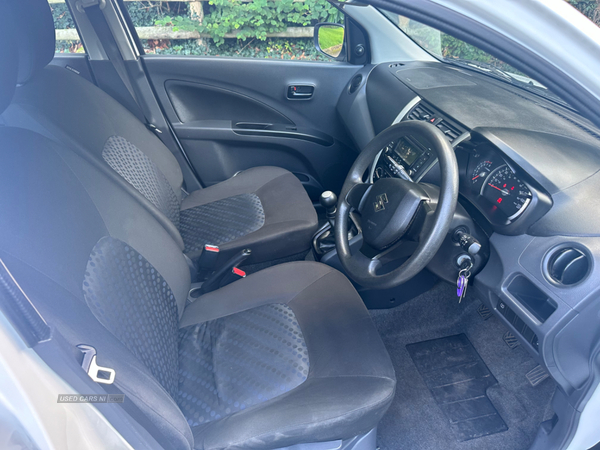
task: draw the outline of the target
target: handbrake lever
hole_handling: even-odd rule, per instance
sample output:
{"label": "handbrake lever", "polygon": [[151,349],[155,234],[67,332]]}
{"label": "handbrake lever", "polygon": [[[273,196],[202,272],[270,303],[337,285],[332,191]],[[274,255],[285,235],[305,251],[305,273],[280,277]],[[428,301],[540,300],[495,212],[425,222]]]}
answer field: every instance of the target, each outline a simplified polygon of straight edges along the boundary
{"label": "handbrake lever", "polygon": [[226,276],[231,280],[231,274],[235,274],[239,277],[244,277],[246,273],[236,268],[242,263],[251,256],[251,249],[245,249],[235,255],[209,277],[207,279],[201,286],[200,291],[202,295],[215,290],[222,286],[222,282],[225,281]]}

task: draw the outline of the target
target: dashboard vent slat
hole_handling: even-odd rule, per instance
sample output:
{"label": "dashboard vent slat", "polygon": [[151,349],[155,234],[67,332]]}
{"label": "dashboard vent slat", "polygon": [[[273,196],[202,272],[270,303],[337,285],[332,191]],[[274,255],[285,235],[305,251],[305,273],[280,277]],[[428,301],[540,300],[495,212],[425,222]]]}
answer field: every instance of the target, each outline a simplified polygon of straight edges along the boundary
{"label": "dashboard vent slat", "polygon": [[452,142],[456,139],[461,135],[461,132],[455,127],[451,125],[446,121],[445,120],[441,120],[436,126],[448,137],[451,142]]}
{"label": "dashboard vent slat", "polygon": [[428,121],[434,123],[433,119],[437,120],[436,126],[447,136],[451,143],[464,133],[457,126],[450,124],[448,120],[440,118],[441,114],[424,105],[420,102],[407,114],[406,118],[409,120]]}
{"label": "dashboard vent slat", "polygon": [[563,248],[555,252],[550,259],[548,265],[548,273],[553,281],[559,284],[567,286],[573,285],[582,281],[588,274],[590,267],[590,262],[588,256],[580,250],[572,247]]}
{"label": "dashboard vent slat", "polygon": [[427,120],[435,115],[431,110],[420,104],[419,104],[410,111],[408,115],[408,119],[413,120]]}

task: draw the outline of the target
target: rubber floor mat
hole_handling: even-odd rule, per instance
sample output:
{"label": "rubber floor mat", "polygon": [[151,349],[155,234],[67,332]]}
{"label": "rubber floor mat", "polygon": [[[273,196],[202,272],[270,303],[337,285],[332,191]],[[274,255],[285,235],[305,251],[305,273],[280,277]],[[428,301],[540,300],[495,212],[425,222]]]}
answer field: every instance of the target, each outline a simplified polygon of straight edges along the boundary
{"label": "rubber floor mat", "polygon": [[486,394],[487,389],[498,383],[465,334],[451,336],[407,345],[406,347],[422,378],[439,406],[447,418],[458,442],[462,442],[508,430],[507,426]]}

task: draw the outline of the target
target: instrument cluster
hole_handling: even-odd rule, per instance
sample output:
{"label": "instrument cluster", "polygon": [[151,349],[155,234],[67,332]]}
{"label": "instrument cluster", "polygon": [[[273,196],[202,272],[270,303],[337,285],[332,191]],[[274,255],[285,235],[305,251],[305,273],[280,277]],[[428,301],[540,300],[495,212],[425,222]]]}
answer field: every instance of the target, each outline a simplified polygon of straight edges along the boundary
{"label": "instrument cluster", "polygon": [[471,186],[477,194],[491,203],[490,207],[498,209],[504,213],[509,221],[513,221],[523,213],[531,202],[532,194],[529,188],[504,161],[496,162],[486,159],[477,163],[476,167],[469,173]]}
{"label": "instrument cluster", "polygon": [[467,142],[455,148],[461,173],[460,180],[460,194],[465,198],[485,216],[491,224],[501,228],[510,226],[514,223],[520,223],[519,219],[528,214],[541,202],[545,204],[550,202],[549,197],[539,189],[530,177],[492,145],[485,143],[474,144]]}
{"label": "instrument cluster", "polygon": [[[474,143],[466,141],[455,146],[460,173],[460,194],[487,219],[490,224],[499,230],[507,232],[522,232],[521,225],[512,225],[519,219],[540,202],[549,203],[549,197],[534,186],[529,177],[510,161],[497,149],[488,143]],[[429,171],[437,164],[437,159],[431,150],[412,137],[404,137],[388,144],[381,152],[373,163],[370,181],[375,183],[379,178],[397,177],[417,182],[422,181],[437,184],[434,178],[436,171]],[[529,221],[525,218],[519,223]]]}

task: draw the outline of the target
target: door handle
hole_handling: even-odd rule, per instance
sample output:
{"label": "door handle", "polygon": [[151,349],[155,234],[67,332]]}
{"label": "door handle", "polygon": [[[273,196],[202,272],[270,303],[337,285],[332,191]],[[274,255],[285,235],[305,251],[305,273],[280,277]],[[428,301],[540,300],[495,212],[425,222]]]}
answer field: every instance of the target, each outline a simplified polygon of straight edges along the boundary
{"label": "door handle", "polygon": [[293,99],[302,100],[306,100],[312,98],[315,88],[314,86],[310,85],[289,85],[287,92],[287,98],[291,100]]}

